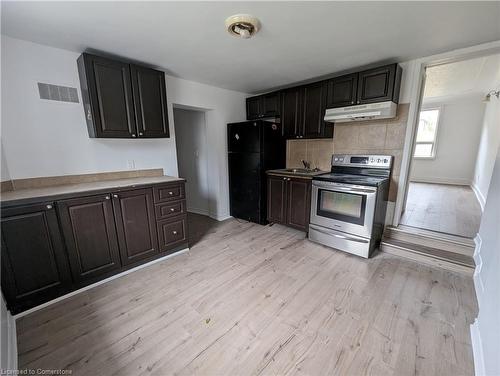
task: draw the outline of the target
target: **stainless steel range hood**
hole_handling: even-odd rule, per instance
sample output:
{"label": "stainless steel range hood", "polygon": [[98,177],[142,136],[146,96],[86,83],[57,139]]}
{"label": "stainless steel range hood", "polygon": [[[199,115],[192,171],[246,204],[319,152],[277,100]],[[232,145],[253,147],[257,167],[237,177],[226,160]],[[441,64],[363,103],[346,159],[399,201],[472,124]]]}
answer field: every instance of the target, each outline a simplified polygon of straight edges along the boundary
{"label": "stainless steel range hood", "polygon": [[382,102],[370,104],[327,109],[325,113],[324,121],[337,123],[342,122],[358,121],[378,119],[394,118],[396,116],[397,104],[391,101],[385,101],[387,102]]}

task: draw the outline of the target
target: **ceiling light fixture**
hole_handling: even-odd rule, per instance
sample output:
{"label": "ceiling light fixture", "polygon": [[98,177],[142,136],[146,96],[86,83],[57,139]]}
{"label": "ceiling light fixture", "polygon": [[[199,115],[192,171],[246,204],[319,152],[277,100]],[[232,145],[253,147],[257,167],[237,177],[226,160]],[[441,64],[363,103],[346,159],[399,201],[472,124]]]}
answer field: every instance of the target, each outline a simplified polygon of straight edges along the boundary
{"label": "ceiling light fixture", "polygon": [[255,17],[251,15],[247,14],[238,14],[228,17],[225,21],[225,23],[227,30],[231,35],[245,39],[248,39],[258,32],[261,26],[260,21]]}

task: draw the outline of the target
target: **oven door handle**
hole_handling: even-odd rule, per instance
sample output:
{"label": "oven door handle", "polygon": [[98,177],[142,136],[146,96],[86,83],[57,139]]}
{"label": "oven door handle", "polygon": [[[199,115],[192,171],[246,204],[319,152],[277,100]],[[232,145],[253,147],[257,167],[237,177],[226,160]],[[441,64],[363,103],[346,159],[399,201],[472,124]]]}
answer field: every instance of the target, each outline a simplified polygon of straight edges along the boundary
{"label": "oven door handle", "polygon": [[317,226],[310,224],[310,227],[316,231],[331,236],[342,239],[356,242],[361,243],[369,243],[369,240],[351,236],[342,235],[320,228]]}
{"label": "oven door handle", "polygon": [[367,195],[376,193],[376,189],[367,189],[355,188],[339,186],[329,185],[318,183],[313,181],[313,186],[327,190],[332,191],[350,192],[355,193],[359,193]]}

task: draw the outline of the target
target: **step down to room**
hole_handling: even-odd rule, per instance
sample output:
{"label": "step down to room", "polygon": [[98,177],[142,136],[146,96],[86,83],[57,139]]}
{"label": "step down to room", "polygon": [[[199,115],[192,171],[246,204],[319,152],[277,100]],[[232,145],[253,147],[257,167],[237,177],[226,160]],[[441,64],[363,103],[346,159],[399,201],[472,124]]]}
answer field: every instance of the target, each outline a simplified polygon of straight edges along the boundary
{"label": "step down to room", "polygon": [[475,264],[473,258],[475,244],[472,239],[464,238],[430,231],[411,228],[404,226],[400,226],[399,228],[389,227],[385,231],[383,240],[380,247],[381,251],[410,259],[427,264],[440,267],[451,271],[463,273],[471,276],[474,272]]}

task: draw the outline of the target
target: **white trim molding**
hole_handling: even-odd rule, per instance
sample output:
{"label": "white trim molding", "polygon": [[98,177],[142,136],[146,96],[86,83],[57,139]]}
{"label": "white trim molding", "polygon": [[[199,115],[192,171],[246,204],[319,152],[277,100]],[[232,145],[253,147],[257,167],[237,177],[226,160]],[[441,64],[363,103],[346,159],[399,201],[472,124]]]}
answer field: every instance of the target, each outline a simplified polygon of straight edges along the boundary
{"label": "white trim molding", "polygon": [[179,255],[184,253],[189,252],[189,248],[185,248],[176,252],[154,260],[130,269],[105,279],[71,292],[67,294],[22,312],[14,316],[14,319],[18,320],[17,319],[39,310],[45,308],[58,302],[93,288],[111,281],[149,266]]}
{"label": "white trim molding", "polygon": [[481,338],[478,319],[476,318],[473,324],[471,326],[470,324],[471,341],[473,353],[474,365],[474,372],[476,376],[482,376],[486,375],[485,371],[484,358]]}
{"label": "white trim molding", "polygon": [[437,177],[410,177],[410,182],[426,183],[437,184],[457,185],[466,186],[471,186],[471,181],[468,179],[455,178]]}
{"label": "white trim molding", "polygon": [[475,183],[476,182],[472,182],[471,187],[474,192],[479,203],[481,208],[481,211],[484,212],[485,202],[486,204],[486,199],[482,193],[479,188]]}

